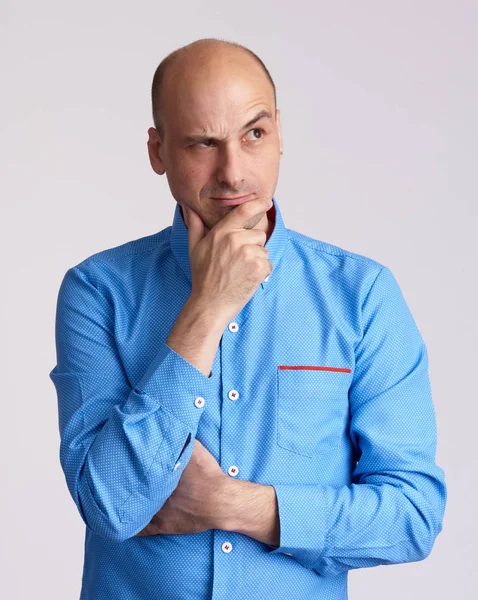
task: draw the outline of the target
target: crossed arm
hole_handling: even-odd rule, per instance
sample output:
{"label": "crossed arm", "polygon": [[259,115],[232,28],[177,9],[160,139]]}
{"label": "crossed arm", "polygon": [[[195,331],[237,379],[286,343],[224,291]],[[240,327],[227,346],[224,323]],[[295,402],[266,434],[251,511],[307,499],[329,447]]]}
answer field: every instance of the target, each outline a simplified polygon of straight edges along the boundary
{"label": "crossed arm", "polygon": [[[57,365],[50,374],[58,391],[61,462],[69,490],[86,525],[94,532],[118,543],[155,527],[159,531],[175,522],[192,523],[197,531],[214,528],[238,531],[270,546],[270,552],[290,554],[301,564],[325,577],[356,568],[420,560],[428,555],[441,528],[446,499],[444,472],[435,463],[436,435],[435,417],[428,377],[426,348],[392,274],[385,266],[378,274],[361,305],[362,338],[355,348],[355,369],[350,391],[350,438],[359,460],[347,486],[284,484],[265,485],[233,479],[223,472],[213,456],[195,439],[202,410],[189,399],[208,395],[211,380],[163,343],[140,381],[131,389],[116,350],[110,304],[85,273],[76,268],[69,270],[60,290],[57,315]],[[206,486],[196,497],[197,505],[191,509],[193,482]],[[187,444],[181,459],[181,470],[174,469],[189,437],[195,442]],[[115,457],[115,469],[111,469],[111,456]]]}
{"label": "crossed arm", "polygon": [[212,455],[196,438],[192,454],[177,486],[168,499],[150,522],[137,536],[164,534],[190,534],[214,528],[242,533],[267,544],[279,546],[279,516],[275,487],[232,478],[224,473]]}

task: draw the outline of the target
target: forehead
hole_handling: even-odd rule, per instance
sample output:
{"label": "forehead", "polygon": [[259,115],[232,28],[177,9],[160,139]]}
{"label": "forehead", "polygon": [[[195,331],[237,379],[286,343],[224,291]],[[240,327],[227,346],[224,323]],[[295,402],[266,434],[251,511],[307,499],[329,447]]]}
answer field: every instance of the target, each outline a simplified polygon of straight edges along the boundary
{"label": "forehead", "polygon": [[177,130],[197,133],[217,129],[241,128],[263,109],[267,109],[273,117],[275,112],[274,94],[272,86],[263,71],[255,67],[250,69],[250,63],[246,69],[236,65],[214,69],[208,68],[190,72],[172,81],[165,98],[167,106],[166,110],[168,123]]}

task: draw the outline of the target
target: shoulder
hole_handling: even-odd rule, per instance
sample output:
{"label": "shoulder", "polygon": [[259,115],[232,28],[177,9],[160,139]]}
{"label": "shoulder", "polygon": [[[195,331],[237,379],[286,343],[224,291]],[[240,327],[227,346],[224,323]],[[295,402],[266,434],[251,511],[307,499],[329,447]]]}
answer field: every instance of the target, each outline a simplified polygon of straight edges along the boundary
{"label": "shoulder", "polygon": [[387,268],[384,264],[373,258],[333,244],[306,235],[300,232],[288,228],[289,240],[295,253],[307,257],[325,269],[338,271],[344,274],[357,275],[361,274],[366,277],[374,279],[382,270]]}
{"label": "shoulder", "polygon": [[141,278],[141,274],[147,272],[153,263],[157,260],[158,256],[168,251],[171,225],[158,232],[122,243],[116,246],[104,249],[89,255],[79,262],[68,269],[68,272],[78,272],[91,283],[99,288],[123,285],[129,285],[133,282],[138,282]]}
{"label": "shoulder", "polygon": [[164,229],[153,234],[128,241],[116,246],[101,250],[84,258],[82,261],[74,266],[81,267],[86,267],[90,262],[103,263],[107,263],[124,259],[149,253],[168,241],[171,228],[171,225]]}
{"label": "shoulder", "polygon": [[353,261],[358,261],[358,263],[380,270],[384,265],[371,257],[354,252],[350,250],[306,235],[300,232],[288,228],[289,238],[292,244],[299,248],[305,248],[309,249],[322,258],[326,258],[327,256],[334,257],[339,260],[348,262]]}

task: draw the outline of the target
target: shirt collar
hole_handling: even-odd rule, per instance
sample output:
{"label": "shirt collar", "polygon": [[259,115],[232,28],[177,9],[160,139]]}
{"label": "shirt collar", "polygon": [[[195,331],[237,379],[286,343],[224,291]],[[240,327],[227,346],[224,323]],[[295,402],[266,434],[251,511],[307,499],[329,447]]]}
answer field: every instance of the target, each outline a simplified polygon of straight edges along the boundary
{"label": "shirt collar", "polygon": [[[272,220],[273,224],[273,230],[264,247],[269,251],[268,259],[273,265],[273,269],[276,269],[285,249],[288,237],[288,231],[284,224],[282,216],[275,196],[272,196],[273,205],[268,212],[268,218]],[[171,226],[170,241],[171,249],[177,261],[188,278],[191,283],[191,275],[189,258],[188,237],[188,231],[182,217],[179,204],[177,203],[175,209],[172,227]],[[261,285],[263,289],[267,283],[263,281]],[[273,271],[270,276],[273,277]]]}

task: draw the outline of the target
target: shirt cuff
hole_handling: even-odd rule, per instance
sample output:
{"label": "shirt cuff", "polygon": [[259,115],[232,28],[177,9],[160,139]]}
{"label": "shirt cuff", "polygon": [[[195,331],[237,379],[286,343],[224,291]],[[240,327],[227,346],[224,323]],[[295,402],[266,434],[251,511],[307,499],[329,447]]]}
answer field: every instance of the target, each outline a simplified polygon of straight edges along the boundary
{"label": "shirt cuff", "polygon": [[270,553],[283,553],[294,557],[299,563],[308,568],[312,568],[322,553],[325,545],[326,529],[326,495],[323,486],[301,484],[272,484],[277,496],[280,527],[280,543],[278,547],[268,545],[272,549]]}
{"label": "shirt cuff", "polygon": [[192,430],[196,429],[201,414],[210,397],[211,392],[216,383],[214,376],[208,377],[202,372],[187,361],[164,342],[159,350],[149,365],[146,371],[134,388],[135,392],[139,394],[144,394],[156,401],[164,408],[185,424]]}

